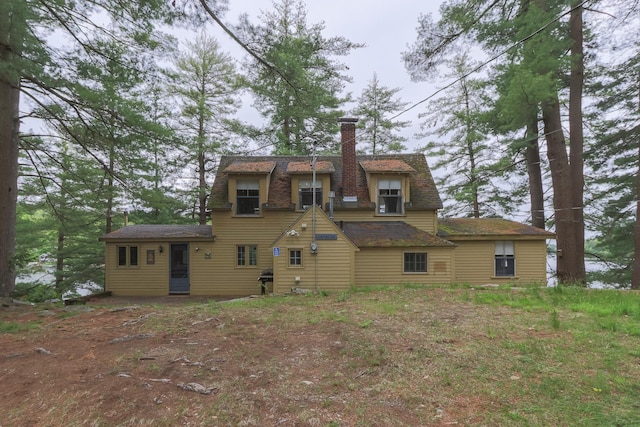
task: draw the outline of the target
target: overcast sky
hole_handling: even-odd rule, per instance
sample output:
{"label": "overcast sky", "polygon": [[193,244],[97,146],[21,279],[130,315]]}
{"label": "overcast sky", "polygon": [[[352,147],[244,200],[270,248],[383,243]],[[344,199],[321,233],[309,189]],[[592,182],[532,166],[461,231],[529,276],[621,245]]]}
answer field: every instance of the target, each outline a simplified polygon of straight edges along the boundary
{"label": "overcast sky", "polygon": [[[409,45],[415,43],[418,18],[421,14],[433,13],[436,17],[442,0],[399,0],[384,2],[372,2],[368,0],[307,0],[307,23],[314,24],[323,21],[325,25],[324,37],[342,36],[353,42],[364,43],[366,47],[352,51],[350,55],[337,58],[349,67],[349,74],[353,79],[353,83],[347,85],[347,90],[352,93],[354,99],[360,96],[363,89],[372,78],[374,72],[377,73],[380,84],[389,88],[400,88],[397,97],[411,105],[431,95],[443,82],[425,82],[415,83],[411,81],[402,61],[401,53],[407,50]],[[271,0],[229,0],[229,10],[224,17],[226,23],[237,23],[239,15],[248,13],[251,22],[258,23],[261,10],[269,11],[273,9]],[[398,119],[412,122],[412,126],[402,133],[410,139],[406,144],[411,152],[420,142],[415,140],[414,134],[419,130],[418,114],[424,111],[424,104],[402,115]],[[211,33],[220,43],[223,49],[239,61],[242,56],[242,52],[222,29],[214,26]],[[243,114],[251,116],[246,110]],[[254,113],[254,121],[258,116]]]}

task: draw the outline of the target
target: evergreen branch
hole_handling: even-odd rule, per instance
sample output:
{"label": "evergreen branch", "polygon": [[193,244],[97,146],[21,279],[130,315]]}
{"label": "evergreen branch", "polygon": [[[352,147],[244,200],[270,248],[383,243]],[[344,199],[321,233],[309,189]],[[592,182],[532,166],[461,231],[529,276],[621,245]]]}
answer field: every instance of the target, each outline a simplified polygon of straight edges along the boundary
{"label": "evergreen branch", "polygon": [[[51,108],[29,93],[25,94],[48,113],[50,113],[49,120],[55,121],[59,127],[79,145],[80,145],[85,152],[99,164],[103,170],[111,175],[114,179],[122,184],[124,188],[128,188],[125,180],[119,177],[118,174],[110,172],[108,167],[103,160],[98,157],[76,134],[67,124],[65,120],[57,115]],[[85,122],[79,109],[76,108],[75,102],[69,100],[69,104],[76,112],[79,119],[88,130],[91,126]],[[51,93],[55,93],[54,89],[51,87]]]}
{"label": "evergreen branch", "polygon": [[392,120],[404,114],[431,99],[436,95],[448,89],[496,60],[516,47],[539,34],[548,28],[548,27],[562,18],[570,14],[575,10],[581,7],[590,0],[583,0],[582,2],[572,7],[568,10],[545,24],[533,32],[512,44],[480,64],[479,65],[455,80],[434,92],[425,98],[417,102],[389,119]]}
{"label": "evergreen branch", "polygon": [[298,90],[284,73],[269,63],[255,52],[234,33],[218,18],[215,12],[211,9],[207,3],[207,0],[199,0],[205,10],[209,15],[227,34],[251,56],[272,73],[279,75],[294,91],[297,97]]}

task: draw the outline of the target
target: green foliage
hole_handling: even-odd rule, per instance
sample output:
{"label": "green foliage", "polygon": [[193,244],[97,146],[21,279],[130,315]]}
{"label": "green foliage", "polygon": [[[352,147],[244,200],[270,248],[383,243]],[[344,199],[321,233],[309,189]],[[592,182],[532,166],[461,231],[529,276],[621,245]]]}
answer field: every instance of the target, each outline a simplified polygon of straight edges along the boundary
{"label": "green foliage", "polygon": [[55,288],[51,284],[33,283],[18,283],[13,294],[15,298],[22,299],[34,303],[40,303],[61,298],[61,294],[57,293]]}
{"label": "green foliage", "polygon": [[445,195],[445,216],[450,214],[479,217],[490,215],[499,210],[499,204],[490,198],[495,194],[501,194],[491,179],[492,169],[492,158],[500,157],[496,150],[492,149],[488,142],[487,129],[484,122],[489,97],[486,89],[487,83],[481,80],[466,77],[470,70],[477,66],[471,60],[468,54],[458,54],[447,62],[453,70],[449,77],[458,79],[458,83],[445,91],[443,96],[430,103],[422,127],[425,131],[423,136],[431,139],[422,149],[433,162],[431,167],[442,172],[436,174],[437,186]]}
{"label": "green foliage", "polygon": [[409,121],[392,120],[391,117],[401,112],[409,104],[393,98],[400,90],[400,88],[388,88],[381,85],[375,73],[357,100],[358,105],[351,113],[358,119],[357,128],[365,133],[360,139],[365,143],[358,146],[359,151],[374,154],[383,154],[393,152],[400,152],[407,149],[403,144],[408,139],[396,133],[409,125]]}
{"label": "green foliage", "polygon": [[545,310],[552,313],[552,323],[556,323],[558,316],[557,310],[562,309],[604,317],[626,317],[640,321],[640,294],[617,290],[602,290],[586,289],[579,287],[555,287],[553,288],[530,288],[523,291],[515,291],[509,292],[485,290],[476,292],[474,299],[475,303],[490,304],[499,304],[529,310]]}
{"label": "green foliage", "polygon": [[334,56],[342,56],[361,46],[340,37],[323,37],[324,24],[308,24],[306,10],[302,2],[295,0],[282,0],[274,5],[274,11],[262,12],[260,25],[251,24],[247,16],[243,16],[238,31],[245,44],[252,46],[255,53],[270,66],[250,60],[245,63],[247,83],[255,97],[255,105],[263,116],[269,121],[272,131],[264,136],[274,145],[275,154],[311,154],[313,144],[317,144],[320,151],[337,151],[335,136],[338,130],[337,118],[342,115],[340,107],[348,99],[339,95],[349,78],[343,74],[345,67],[334,60]]}
{"label": "green foliage", "polygon": [[221,52],[218,42],[203,32],[192,42],[187,42],[185,51],[179,53],[175,60],[171,83],[168,89],[169,94],[176,100],[179,107],[179,123],[175,124],[179,131],[179,138],[182,142],[181,156],[177,159],[181,168],[195,172],[196,185],[185,191],[190,205],[197,207],[193,216],[198,218],[200,224],[206,224],[207,200],[216,170],[219,154],[238,152],[240,145],[238,138],[243,134],[243,125],[233,117],[240,107],[240,78],[236,71],[234,62],[228,54]]}
{"label": "green foliage", "polygon": [[[93,169],[104,174],[106,186],[99,188],[110,202],[107,208],[107,229],[111,228],[111,217],[117,195],[113,184],[113,180],[137,188],[133,181],[144,176],[142,164],[150,135],[159,135],[157,124],[145,118],[147,103],[135,99],[146,92],[145,86],[157,69],[153,52],[161,43],[163,36],[157,28],[180,21],[198,24],[200,20],[190,1],[180,0],[170,3],[163,0],[133,1],[78,1],[70,2],[50,0],[31,2],[7,0],[0,4],[0,37],[5,47],[0,67],[0,83],[21,88],[21,105],[11,95],[0,98],[0,110],[3,117],[29,117],[28,126],[41,128],[69,143],[74,154],[83,154],[94,161]],[[15,152],[13,136],[22,135],[20,150],[27,160],[28,176],[39,176],[43,189],[53,184],[49,170],[40,168],[46,157],[55,162],[58,144],[50,149],[28,136],[31,130],[21,132],[17,121],[8,123],[0,130],[3,154]],[[5,294],[13,289],[12,265],[14,248],[11,238],[0,253],[1,293]],[[12,198],[1,212],[2,236],[12,236],[15,225],[16,202]],[[0,170],[15,171],[18,165],[14,155],[0,157]],[[18,261],[23,263],[25,251],[19,250]],[[15,189],[15,183],[8,182],[2,187]],[[106,29],[105,22],[117,23]],[[124,162],[127,157],[137,159],[132,162]],[[116,154],[120,154],[116,168]],[[48,198],[44,190],[41,197]]]}
{"label": "green foliage", "polygon": [[0,321],[0,333],[9,333],[16,334],[39,328],[38,324],[32,322],[26,323],[20,323],[12,322]]}
{"label": "green foliage", "polygon": [[[31,161],[31,170],[36,171],[31,179],[25,179],[22,190],[24,198],[20,205],[25,212],[36,212],[46,220],[36,224],[28,221],[34,216],[23,215],[19,219],[20,226],[31,227],[35,225],[42,227],[42,236],[47,236],[47,240],[43,241],[38,250],[41,254],[49,254],[49,260],[54,270],[53,282],[49,284],[59,299],[65,292],[75,292],[78,287],[88,283],[101,285],[103,281],[103,244],[97,240],[103,233],[102,201],[100,187],[102,180],[102,172],[95,170],[92,160],[70,151],[66,145],[59,145],[52,141],[47,144],[27,140],[29,149],[26,153]],[[27,247],[33,244],[28,234],[18,238],[18,248]],[[31,262],[39,260],[31,258]]]}
{"label": "green foliage", "polygon": [[38,262],[41,255],[50,256],[55,252],[55,243],[56,234],[55,230],[51,228],[51,218],[47,210],[39,206],[22,202],[18,204],[17,208],[16,237],[17,242],[16,247],[16,265],[18,272],[32,262]]}
{"label": "green foliage", "polygon": [[637,178],[640,166],[638,162],[638,141],[640,137],[638,95],[637,69],[640,64],[640,51],[637,46],[620,50],[619,63],[612,67],[600,69],[601,78],[588,88],[590,92],[601,95],[597,109],[590,115],[598,147],[586,153],[587,161],[595,173],[593,181],[593,213],[588,217],[597,236],[595,244],[589,247],[590,253],[609,265],[608,269],[592,275],[594,279],[607,283],[618,284],[625,286],[631,283],[632,266],[635,257],[634,250],[634,231],[637,226],[635,215],[636,205],[638,201]]}

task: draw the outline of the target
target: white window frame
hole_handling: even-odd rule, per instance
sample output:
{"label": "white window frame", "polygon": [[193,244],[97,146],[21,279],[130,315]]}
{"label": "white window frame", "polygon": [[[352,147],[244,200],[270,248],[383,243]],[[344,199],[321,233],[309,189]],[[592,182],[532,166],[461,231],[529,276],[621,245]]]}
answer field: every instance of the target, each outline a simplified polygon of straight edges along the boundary
{"label": "white window frame", "polygon": [[[313,198],[313,188],[314,188],[312,179],[305,179],[303,180],[299,180],[298,185],[299,209],[304,210],[308,209],[312,205],[312,201],[309,202],[309,204],[303,204],[303,192],[308,193],[309,197]],[[315,187],[316,197],[316,205],[321,207],[322,205],[323,191],[322,180],[316,179]]]}
{"label": "white window frame", "polygon": [[515,277],[516,273],[515,246],[515,241],[505,240],[503,241],[495,241],[494,262],[494,273],[495,277]]}
{"label": "white window frame", "polygon": [[[243,179],[241,180],[237,180],[236,185],[236,204],[235,211],[236,215],[260,215],[260,184],[259,180],[253,180]],[[253,207],[253,212],[240,212],[240,199],[247,200],[253,200],[257,199],[257,207]],[[251,191],[257,191],[257,196],[248,194]],[[248,192],[244,195],[240,195],[241,190],[242,191]]]}
{"label": "white window frame", "polygon": [[[377,210],[379,215],[398,215],[403,214],[402,178],[386,178],[384,179],[379,179],[377,183],[377,201],[378,205]],[[391,198],[397,198],[396,212],[390,212],[384,197]]]}

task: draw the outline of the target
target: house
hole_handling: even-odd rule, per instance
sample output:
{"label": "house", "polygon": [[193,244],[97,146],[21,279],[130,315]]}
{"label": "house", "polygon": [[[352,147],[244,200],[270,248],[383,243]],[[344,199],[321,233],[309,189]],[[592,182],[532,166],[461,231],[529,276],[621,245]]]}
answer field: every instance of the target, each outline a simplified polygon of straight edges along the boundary
{"label": "house", "polygon": [[212,226],[130,225],[102,237],[106,244],[106,271],[105,290],[117,295],[156,295],[179,294],[241,296],[259,293],[261,284],[258,279],[266,269],[272,274],[272,281],[266,282],[269,292],[280,294],[295,288],[329,291],[348,289],[353,286],[419,284],[536,282],[546,284],[546,240],[554,237],[552,233],[512,221],[500,219],[438,219],[442,202],[423,154],[356,155],[356,119],[344,118],[341,122],[342,155],[328,156],[225,156],[221,158],[210,200]]}

